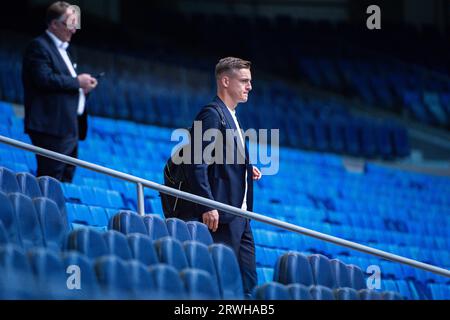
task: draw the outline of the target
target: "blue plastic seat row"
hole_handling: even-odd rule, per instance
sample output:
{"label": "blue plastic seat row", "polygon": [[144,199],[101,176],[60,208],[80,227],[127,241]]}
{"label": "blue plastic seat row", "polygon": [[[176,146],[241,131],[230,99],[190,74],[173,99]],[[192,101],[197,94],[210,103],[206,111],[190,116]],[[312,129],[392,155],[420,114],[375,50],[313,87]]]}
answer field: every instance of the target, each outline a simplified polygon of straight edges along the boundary
{"label": "blue plastic seat row", "polygon": [[293,284],[285,285],[275,282],[268,282],[255,288],[253,294],[253,298],[257,300],[402,300],[402,297],[398,293],[389,291],[381,292],[366,289],[356,290],[352,288],[339,288],[331,289],[327,287],[319,285],[313,285],[307,286],[300,284]]}
{"label": "blue plastic seat row", "polygon": [[92,259],[113,255],[125,261],[135,260],[145,265],[153,265],[157,263],[164,263],[171,266],[179,271],[189,268],[193,268],[205,271],[217,282],[222,298],[242,298],[243,293],[241,276],[237,260],[232,249],[220,244],[213,244],[208,247],[204,244],[196,241],[188,240],[183,243],[174,238],[168,236],[153,240],[147,235],[139,233],[130,233],[126,236],[119,232],[112,230],[103,233],[87,228],[83,228],[72,231],[68,236],[66,242],[66,250],[72,250],[77,251]]}
{"label": "blue plastic seat row", "polygon": [[217,284],[208,273],[202,270],[187,268],[179,272],[174,268],[165,264],[156,264],[148,267],[135,260],[125,261],[116,256],[109,255],[94,259],[90,259],[83,255],[76,252],[66,252],[61,256],[52,251],[40,248],[31,250],[27,254],[15,245],[0,246],[0,298],[5,299],[216,299],[220,298]]}

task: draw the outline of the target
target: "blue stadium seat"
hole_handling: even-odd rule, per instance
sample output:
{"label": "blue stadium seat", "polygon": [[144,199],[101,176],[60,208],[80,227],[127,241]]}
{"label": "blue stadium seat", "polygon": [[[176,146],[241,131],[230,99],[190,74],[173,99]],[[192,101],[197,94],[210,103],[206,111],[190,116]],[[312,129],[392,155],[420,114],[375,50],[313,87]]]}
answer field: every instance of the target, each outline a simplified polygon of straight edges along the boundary
{"label": "blue stadium seat", "polygon": [[253,296],[255,300],[291,300],[291,295],[287,287],[279,283],[275,282],[269,282],[254,288]]}
{"label": "blue stadium seat", "polygon": [[[63,264],[67,274],[67,272],[71,272],[65,276],[74,275],[78,272],[76,269],[79,268],[80,275],[79,282],[77,284],[78,279],[74,279],[73,286],[74,284],[75,289],[71,290],[70,297],[76,299],[83,299],[83,300],[99,298],[99,286],[92,261],[82,254],[78,252],[74,251],[68,251],[63,253],[62,257],[63,259]],[[75,287],[79,283],[80,288]]]}
{"label": "blue stadium seat", "polygon": [[177,270],[173,267],[165,264],[158,264],[150,267],[149,270],[151,274],[155,284],[156,292],[155,298],[160,299],[184,299],[186,296],[186,291],[182,281]]}
{"label": "blue stadium seat", "polygon": [[344,288],[338,288],[334,289],[334,293],[336,298],[336,300],[360,300],[360,298],[357,291],[354,289],[346,287],[342,287]]}
{"label": "blue stadium seat", "polygon": [[0,167],[0,191],[6,193],[6,194],[16,192],[21,192],[14,172],[6,168],[2,167]]}
{"label": "blue stadium seat", "polygon": [[134,299],[150,299],[154,296],[154,292],[156,287],[155,282],[151,274],[146,265],[143,264],[136,260],[131,260],[126,263],[126,270],[130,279],[131,285],[131,289]]}
{"label": "blue stadium seat", "polygon": [[102,235],[108,249],[109,255],[114,255],[126,261],[132,259],[132,255],[130,249],[128,245],[127,237],[123,234],[117,231],[113,230],[109,230]]}
{"label": "blue stadium seat", "polygon": [[56,203],[61,214],[66,227],[68,228],[68,224],[67,213],[65,203],[65,199],[61,185],[59,181],[51,177],[44,176],[38,178],[39,185],[43,196],[51,199]]}
{"label": "blue stadium seat", "polygon": [[336,285],[336,287],[351,287],[351,283],[347,267],[342,261],[335,259],[331,259],[330,262]]}
{"label": "blue stadium seat", "polygon": [[187,293],[189,299],[202,300],[215,300],[220,299],[220,296],[218,287],[217,282],[214,276],[204,270],[188,268],[181,271],[180,276],[184,283]]}
{"label": "blue stadium seat", "polygon": [[188,262],[185,255],[181,242],[174,238],[170,237],[165,237],[154,241],[154,245],[161,263],[167,263],[175,268],[180,271],[183,269],[188,267]]}
{"label": "blue stadium seat", "polygon": [[332,290],[329,288],[319,285],[315,286],[315,285],[311,286],[310,287],[310,293],[313,298],[313,300],[335,300],[335,298]]}
{"label": "blue stadium seat", "polygon": [[98,281],[100,285],[103,294],[103,298],[110,299],[128,299],[132,297],[132,283],[125,262],[117,256],[106,255],[95,259],[95,269]]}
{"label": "blue stadium seat", "polygon": [[308,258],[304,255],[298,252],[289,252],[278,258],[275,268],[274,280],[281,283],[286,284],[298,283],[307,286],[314,284],[314,277]]}
{"label": "blue stadium seat", "polygon": [[195,241],[187,241],[183,243],[184,251],[190,268],[200,269],[208,272],[212,276],[216,283],[217,283],[216,277],[216,273],[213,261],[212,260],[207,246],[200,242]]}
{"label": "blue stadium seat", "polygon": [[28,197],[20,193],[10,193],[9,198],[14,209],[15,214],[18,227],[23,248],[26,250],[30,249],[34,247],[44,247],[44,242],[42,233],[38,217],[34,206],[32,200]]}
{"label": "blue stadium seat", "polygon": [[169,233],[166,226],[165,222],[162,218],[155,214],[148,214],[144,216],[143,220],[147,230],[147,234],[154,240],[168,236],[169,236]]}
{"label": "blue stadium seat", "polygon": [[318,254],[313,254],[308,257],[311,267],[316,285],[321,285],[330,288],[336,287],[335,279],[334,278],[331,267],[330,262],[328,258],[322,255]]}
{"label": "blue stadium seat", "polygon": [[58,208],[55,202],[47,198],[40,197],[33,200],[34,207],[35,207],[41,230],[45,247],[50,250],[59,251],[62,249],[64,242],[65,236],[67,231]]}
{"label": "blue stadium seat", "polygon": [[66,282],[67,281],[66,272],[61,257],[56,253],[43,248],[38,248],[29,252],[29,260],[42,298],[61,299],[67,298],[69,294]]}
{"label": "blue stadium seat", "polygon": [[295,283],[296,284],[291,284],[287,285],[290,295],[293,300],[313,300],[313,298],[310,293],[309,289],[310,288],[306,286],[301,284]]}
{"label": "blue stadium seat", "polygon": [[67,203],[67,214],[68,222],[72,225],[68,226],[73,228],[73,224],[78,224],[94,226],[94,219],[92,218],[91,211],[90,211],[88,206],[80,204],[71,203]]}
{"label": "blue stadium seat", "polygon": [[190,233],[192,240],[198,241],[208,246],[212,244],[213,244],[213,240],[209,230],[207,226],[204,224],[200,222],[196,221],[188,221],[186,224]]}
{"label": "blue stadium seat", "polygon": [[4,292],[2,298],[7,299],[24,299],[37,298],[34,278],[32,275],[32,270],[29,262],[23,250],[15,244],[8,244],[6,245],[0,246],[0,282],[2,282]]}
{"label": "blue stadium seat", "polygon": [[137,233],[146,235],[148,234],[147,230],[142,218],[136,213],[132,211],[128,211],[122,210],[115,215],[109,222],[108,228],[110,229],[116,230],[124,234]]}
{"label": "blue stadium seat", "polygon": [[0,220],[2,223],[6,232],[7,237],[10,242],[22,246],[18,225],[14,211],[14,209],[7,195],[0,191]]}
{"label": "blue stadium seat", "polygon": [[361,301],[362,300],[382,300],[382,296],[380,292],[373,290],[365,289],[361,289],[363,290],[359,290],[358,293]]}
{"label": "blue stadium seat", "polygon": [[382,292],[382,300],[403,300],[402,296],[397,292],[391,291],[384,291],[386,292]]}
{"label": "blue stadium seat", "polygon": [[243,299],[243,286],[239,266],[235,255],[232,249],[222,244],[214,244],[208,247],[213,261],[218,279],[219,289],[222,299]]}
{"label": "blue stadium seat", "polygon": [[92,259],[100,257],[104,255],[108,255],[108,248],[100,232],[87,228],[81,228],[71,232],[67,238],[67,250],[74,250],[86,255],[87,257]]}
{"label": "blue stadium seat", "polygon": [[92,224],[93,226],[102,227],[106,228],[108,224],[108,219],[104,208],[103,207],[89,206],[90,215],[92,220]]}
{"label": "blue stadium seat", "polygon": [[158,256],[154,248],[152,240],[149,236],[137,233],[127,235],[128,243],[133,258],[148,266],[159,263]]}
{"label": "blue stadium seat", "polygon": [[16,177],[20,190],[20,192],[26,195],[32,199],[38,197],[42,197],[42,193],[37,179],[32,175],[29,173],[26,172],[22,173],[18,173],[17,172]]}
{"label": "blue stadium seat", "polygon": [[9,243],[8,235],[6,230],[4,226],[3,225],[2,221],[0,219],[0,246],[5,245]]}
{"label": "blue stadium seat", "polygon": [[351,265],[347,265],[347,270],[348,269],[351,286],[352,289],[359,290],[364,289],[366,288],[366,284],[362,270],[357,266],[350,264]]}
{"label": "blue stadium seat", "polygon": [[187,226],[185,222],[182,220],[175,218],[168,218],[170,219],[166,219],[166,225],[170,236],[174,237],[175,238],[181,242],[192,240]]}

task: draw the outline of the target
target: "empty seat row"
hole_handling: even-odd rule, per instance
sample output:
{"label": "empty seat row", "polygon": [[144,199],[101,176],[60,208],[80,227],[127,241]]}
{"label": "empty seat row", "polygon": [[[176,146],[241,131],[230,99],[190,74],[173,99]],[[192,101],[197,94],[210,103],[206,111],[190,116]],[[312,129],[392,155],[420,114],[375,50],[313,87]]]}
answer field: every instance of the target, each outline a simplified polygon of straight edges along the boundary
{"label": "empty seat row", "polygon": [[46,247],[53,250],[60,250],[67,230],[63,216],[60,212],[56,203],[48,198],[40,197],[32,199],[21,193],[10,193],[8,196],[0,191],[0,220],[2,224],[4,236],[4,242],[10,242],[16,244],[25,249],[29,249],[35,247]]}
{"label": "empty seat row", "polygon": [[348,287],[358,290],[365,289],[366,287],[364,275],[361,269],[354,265],[347,265],[336,259],[330,260],[323,255],[315,254],[308,256],[298,252],[291,251],[279,257],[275,266],[274,277],[274,281],[286,284],[299,283],[307,286],[314,285],[321,285],[329,288]]}
{"label": "empty seat row", "polygon": [[362,289],[358,291],[352,288],[339,288],[331,289],[327,287],[319,285],[313,285],[307,286],[300,284],[293,284],[285,285],[275,282],[269,282],[257,287],[253,291],[253,298],[257,300],[401,300],[402,298],[398,293],[389,291],[383,292],[379,292],[374,290]]}
{"label": "empty seat row", "polygon": [[180,272],[171,266],[164,264],[158,264],[148,267],[135,260],[125,261],[116,256],[108,255],[95,259],[91,259],[77,252],[66,252],[61,256],[54,252],[41,248],[31,250],[26,253],[18,247],[12,244],[0,247],[0,298],[5,299],[187,299],[220,299],[218,284],[213,280],[211,275],[205,271],[191,268],[184,269]]}
{"label": "empty seat row", "polygon": [[159,216],[155,214],[147,214],[142,217],[132,211],[119,211],[109,222],[108,228],[118,231],[125,234],[134,233],[139,233],[148,235],[155,240],[169,235],[181,241],[194,240],[204,243],[206,245],[211,245],[213,242],[211,235],[205,224],[195,221],[183,222],[185,221],[175,218],[170,218],[165,221]]}
{"label": "empty seat row", "polygon": [[54,201],[57,205],[59,210],[63,216],[66,226],[67,222],[65,200],[61,184],[59,181],[51,177],[46,176],[37,178],[28,173],[18,173],[16,174],[12,171],[4,167],[0,167],[0,191],[7,194],[12,193],[21,193],[33,199],[37,197],[45,197]]}
{"label": "empty seat row", "polygon": [[168,236],[154,240],[147,235],[139,233],[131,233],[126,236],[119,232],[112,230],[103,233],[87,228],[81,228],[71,232],[68,236],[66,242],[66,251],[78,251],[91,259],[96,259],[106,256],[114,256],[126,261],[136,260],[142,264],[149,266],[160,263],[168,264],[180,272],[187,268],[193,268],[205,271],[218,283],[221,298],[242,298],[243,294],[242,281],[237,260],[232,249],[222,244],[213,244],[209,246],[197,241],[189,240],[183,243],[172,237]]}

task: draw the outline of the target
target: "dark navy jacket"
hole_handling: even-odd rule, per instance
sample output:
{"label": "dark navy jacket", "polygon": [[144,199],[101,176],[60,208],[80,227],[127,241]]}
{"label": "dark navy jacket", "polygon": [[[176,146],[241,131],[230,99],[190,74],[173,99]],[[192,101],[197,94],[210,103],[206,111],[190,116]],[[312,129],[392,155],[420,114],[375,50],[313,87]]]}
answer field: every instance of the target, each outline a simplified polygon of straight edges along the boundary
{"label": "dark navy jacket", "polygon": [[28,45],[23,58],[22,78],[24,86],[25,106],[25,133],[36,132],[48,134],[60,137],[77,137],[82,140],[86,137],[87,123],[87,117],[86,112],[81,116],[77,115],[79,92],[80,87],[77,78],[73,78],[71,74],[52,39],[46,33],[36,38]]}
{"label": "dark navy jacket", "polygon": [[[190,189],[195,194],[239,208],[242,206],[245,190],[245,172],[247,169],[247,181],[248,185],[247,196],[247,210],[253,211],[253,190],[252,165],[249,163],[247,150],[245,150],[246,158],[245,164],[238,164],[238,141],[239,137],[235,137],[233,141],[234,145],[234,163],[230,164],[224,163],[227,156],[226,137],[223,129],[236,129],[234,121],[230,113],[225,105],[218,96],[210,104],[202,109],[196,117],[195,121],[202,121],[202,134],[207,130],[213,128],[222,130],[223,138],[223,152],[224,164],[209,164],[205,163],[202,156],[202,163],[187,166],[187,176]],[[219,223],[229,223],[237,217],[225,212],[219,211]],[[201,220],[201,215],[206,212],[214,209],[197,204],[196,208],[195,217]],[[216,105],[216,107],[221,108],[224,119],[225,128],[221,123],[221,115],[211,104]],[[205,141],[202,145],[202,152],[211,142]],[[195,141],[195,137],[191,137]]]}

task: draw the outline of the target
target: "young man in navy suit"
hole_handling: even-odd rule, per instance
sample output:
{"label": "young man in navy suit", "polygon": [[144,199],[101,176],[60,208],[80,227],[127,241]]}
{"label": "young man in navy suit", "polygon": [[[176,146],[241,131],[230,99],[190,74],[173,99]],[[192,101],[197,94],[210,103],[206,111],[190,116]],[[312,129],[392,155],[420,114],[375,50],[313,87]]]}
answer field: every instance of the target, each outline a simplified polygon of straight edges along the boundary
{"label": "young man in navy suit", "polygon": [[[46,17],[47,30],[28,45],[23,58],[22,78],[24,87],[25,105],[25,131],[30,137],[34,145],[77,158],[78,139],[85,140],[87,128],[86,97],[97,85],[97,80],[88,74],[76,75],[76,66],[71,59],[67,50],[72,37],[75,33],[79,17],[71,5],[62,1],[54,2],[47,10]],[[37,176],[49,175],[63,182],[71,182],[76,168],[64,163],[37,155]]]}
{"label": "young man in navy suit", "polygon": [[[207,130],[214,129],[217,133],[232,130],[235,134],[233,140],[223,138],[222,146],[219,146],[223,158],[221,163],[210,163],[203,158],[203,153],[210,143],[203,141],[201,149],[193,147],[191,154],[195,159],[195,150],[202,150],[202,158],[201,162],[192,161],[192,165],[187,166],[188,183],[194,194],[247,210],[252,211],[253,207],[253,180],[261,179],[261,172],[250,164],[248,153],[243,135],[241,131],[242,127],[238,120],[235,110],[239,103],[247,102],[249,93],[252,89],[251,80],[250,62],[237,58],[229,57],[220,60],[215,69],[217,88],[217,95],[212,102],[201,110],[195,120],[201,122],[202,128],[202,137]],[[208,226],[211,231],[214,242],[223,243],[230,246],[234,251],[239,262],[245,295],[249,296],[253,287],[257,285],[257,280],[254,241],[250,224],[250,220],[201,205],[196,205],[194,216],[181,218],[186,219],[197,218]],[[230,150],[234,150],[234,154],[230,156]],[[191,140],[195,143],[196,137]]]}

